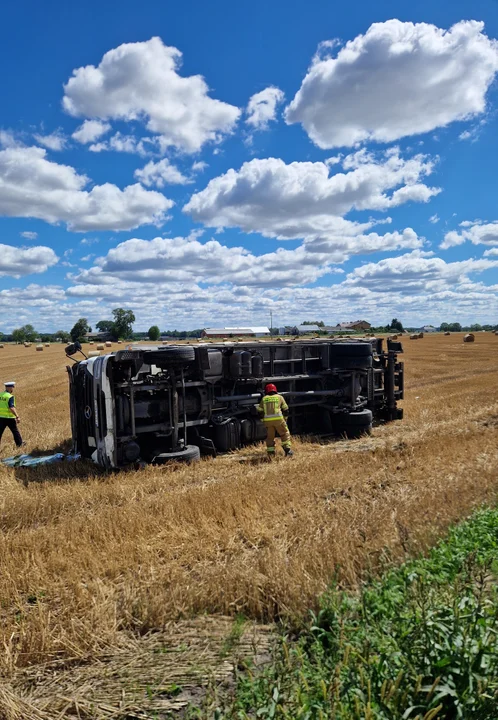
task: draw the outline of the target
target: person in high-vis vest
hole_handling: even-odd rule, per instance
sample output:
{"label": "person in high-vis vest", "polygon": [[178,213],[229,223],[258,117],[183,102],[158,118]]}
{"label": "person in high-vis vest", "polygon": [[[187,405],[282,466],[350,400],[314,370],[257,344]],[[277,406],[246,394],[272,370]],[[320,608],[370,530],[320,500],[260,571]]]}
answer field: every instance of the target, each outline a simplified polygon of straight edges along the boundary
{"label": "person in high-vis vest", "polygon": [[18,425],[20,419],[15,406],[15,399],[14,394],[15,382],[11,381],[5,383],[5,391],[0,394],[0,441],[5,429],[9,428],[12,433],[15,443],[19,447],[25,444],[18,429]]}
{"label": "person in high-vis vest", "polygon": [[277,433],[280,437],[282,446],[286,456],[292,456],[293,454],[291,447],[291,436],[285,419],[288,414],[288,406],[284,398],[278,394],[275,384],[268,384],[265,388],[265,394],[258,406],[258,412],[266,427],[267,435],[266,444],[268,457],[271,459],[275,454],[275,438]]}

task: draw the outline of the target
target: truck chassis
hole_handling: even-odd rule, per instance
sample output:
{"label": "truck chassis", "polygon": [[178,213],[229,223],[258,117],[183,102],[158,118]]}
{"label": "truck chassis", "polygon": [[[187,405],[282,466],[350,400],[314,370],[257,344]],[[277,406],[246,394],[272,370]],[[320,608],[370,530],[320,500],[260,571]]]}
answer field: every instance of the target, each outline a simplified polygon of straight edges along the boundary
{"label": "truck chassis", "polygon": [[74,450],[106,469],[124,467],[142,461],[160,463],[176,460],[197,460],[201,454],[217,455],[263,440],[266,430],[255,409],[267,382],[275,383],[289,405],[289,427],[292,434],[357,437],[370,432],[373,422],[386,422],[402,418],[403,411],[396,405],[403,397],[403,363],[398,360],[402,343],[388,341],[386,350],[382,340],[321,340],[263,341],[161,346],[132,346],[101,356],[88,358],[69,366],[71,420]]}

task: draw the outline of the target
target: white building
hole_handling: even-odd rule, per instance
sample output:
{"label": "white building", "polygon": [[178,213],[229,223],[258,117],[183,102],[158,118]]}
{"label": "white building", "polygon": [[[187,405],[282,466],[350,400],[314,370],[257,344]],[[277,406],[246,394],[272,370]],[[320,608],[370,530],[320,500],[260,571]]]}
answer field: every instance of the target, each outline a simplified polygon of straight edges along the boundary
{"label": "white building", "polygon": [[317,325],[299,325],[297,326],[298,334],[301,335],[315,333],[319,332],[323,329]]}
{"label": "white building", "polygon": [[268,327],[260,326],[254,326],[252,327],[235,327],[213,328],[207,328],[203,330],[202,337],[214,338],[247,337],[261,337],[270,336],[270,330]]}
{"label": "white building", "polygon": [[438,332],[438,329],[431,325],[425,325],[419,329],[419,332],[429,333],[434,332]]}

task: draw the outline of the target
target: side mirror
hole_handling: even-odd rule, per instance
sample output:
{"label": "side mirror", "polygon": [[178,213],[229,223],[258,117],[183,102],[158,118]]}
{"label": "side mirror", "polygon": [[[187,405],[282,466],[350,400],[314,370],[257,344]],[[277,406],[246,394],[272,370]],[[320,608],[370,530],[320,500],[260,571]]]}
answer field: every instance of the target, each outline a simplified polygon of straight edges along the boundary
{"label": "side mirror", "polygon": [[71,356],[73,355],[77,352],[81,352],[82,347],[80,342],[76,341],[65,348],[65,351],[66,355]]}

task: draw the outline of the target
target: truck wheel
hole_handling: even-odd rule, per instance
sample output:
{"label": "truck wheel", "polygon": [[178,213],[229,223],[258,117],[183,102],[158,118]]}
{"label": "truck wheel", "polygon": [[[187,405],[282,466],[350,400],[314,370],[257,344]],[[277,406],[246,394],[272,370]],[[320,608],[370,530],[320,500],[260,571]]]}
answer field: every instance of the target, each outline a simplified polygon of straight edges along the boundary
{"label": "truck wheel", "polygon": [[373,359],[371,354],[366,356],[347,356],[331,357],[330,364],[331,368],[338,369],[365,369],[372,367]]}
{"label": "truck wheel", "polygon": [[195,360],[195,349],[191,346],[187,345],[185,346],[174,346],[148,352],[144,352],[144,361],[148,364],[153,364],[161,368],[165,368],[174,366],[177,367],[187,364]]}
{"label": "truck wheel", "polygon": [[367,409],[336,415],[334,419],[337,433],[350,439],[358,438],[366,434],[371,434],[373,416],[371,411]]}
{"label": "truck wheel", "polygon": [[330,346],[330,367],[338,369],[365,369],[372,366],[372,347],[371,343],[351,342],[345,343],[335,343]]}
{"label": "truck wheel", "polygon": [[163,464],[174,461],[190,463],[195,462],[200,460],[200,450],[198,446],[194,445],[187,445],[184,449],[172,452],[161,453],[155,456],[152,460],[152,464]]}
{"label": "truck wheel", "polygon": [[372,355],[372,345],[368,342],[346,342],[342,343],[333,343],[330,347],[330,354],[331,358],[338,357],[363,357]]}

